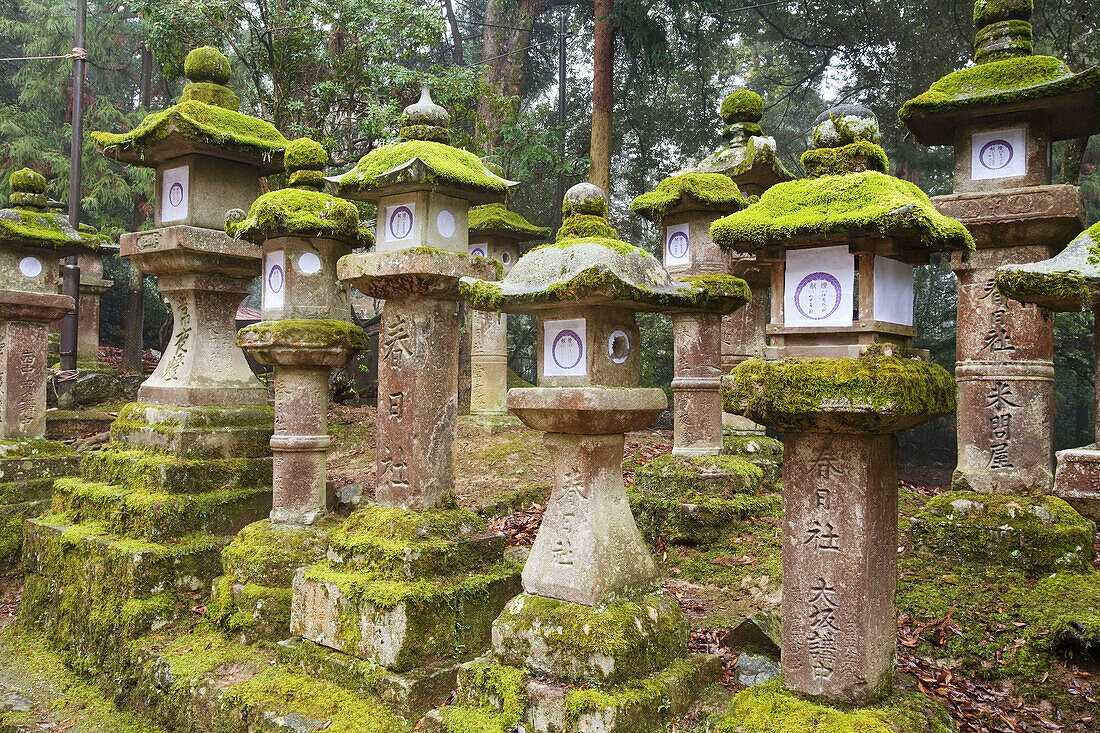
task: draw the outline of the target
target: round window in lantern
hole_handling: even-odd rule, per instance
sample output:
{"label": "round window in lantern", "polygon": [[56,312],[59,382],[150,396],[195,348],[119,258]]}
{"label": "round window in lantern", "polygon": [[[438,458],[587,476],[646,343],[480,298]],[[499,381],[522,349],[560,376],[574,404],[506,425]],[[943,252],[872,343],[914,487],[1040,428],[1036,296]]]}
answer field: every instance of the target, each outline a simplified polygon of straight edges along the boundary
{"label": "round window in lantern", "polygon": [[436,227],[441,236],[445,238],[449,238],[453,236],[455,232],[455,220],[453,214],[447,210],[443,210],[438,213],[436,221]]}
{"label": "round window in lantern", "polygon": [[512,257],[510,252],[505,251],[501,253],[501,260],[503,264],[507,265],[511,263]]}
{"label": "round window in lantern", "polygon": [[298,260],[298,268],[305,274],[314,274],[320,271],[321,267],[321,259],[317,254],[310,252],[306,252],[301,255]]}
{"label": "round window in lantern", "polygon": [[21,259],[19,263],[20,272],[25,276],[30,278],[37,277],[42,271],[42,264],[40,260],[34,257],[29,256]]}
{"label": "round window in lantern", "polygon": [[630,344],[628,335],[623,330],[616,330],[609,336],[608,345],[608,354],[613,363],[619,364],[624,363],[629,356],[630,350]]}

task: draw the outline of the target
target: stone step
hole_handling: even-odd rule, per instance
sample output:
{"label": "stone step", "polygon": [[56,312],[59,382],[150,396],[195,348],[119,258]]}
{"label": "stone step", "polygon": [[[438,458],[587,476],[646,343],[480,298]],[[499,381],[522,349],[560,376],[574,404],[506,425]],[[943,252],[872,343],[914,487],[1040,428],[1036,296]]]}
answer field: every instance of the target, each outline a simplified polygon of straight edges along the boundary
{"label": "stone step", "polygon": [[40,515],[49,510],[50,502],[47,498],[39,500],[0,505],[0,576],[6,570],[18,564],[23,542],[23,526],[26,520]]}
{"label": "stone step", "polygon": [[[0,458],[0,481],[6,485],[12,483],[17,485],[25,482],[77,475],[79,468],[80,459],[75,454],[68,456],[52,456],[34,457]],[[0,501],[5,491],[0,489]]]}
{"label": "stone step", "polygon": [[528,676],[522,669],[495,663],[488,655],[460,667],[457,705],[432,711],[426,716],[422,730],[435,733],[446,730],[481,729],[472,727],[474,721],[491,719],[505,731],[522,725],[528,730],[564,733],[650,733],[666,729],[671,719],[680,718],[699,706],[708,689],[720,682],[722,671],[720,660],[712,655],[694,654],[675,662],[657,674],[605,689],[561,684]]}
{"label": "stone step", "polygon": [[80,475],[87,481],[122,485],[133,491],[146,492],[164,492],[178,494],[201,494],[224,489],[272,486],[272,461],[271,457],[251,458],[195,460],[147,450],[126,449],[117,445],[111,445],[102,450],[86,453],[80,464]]}
{"label": "stone step", "polygon": [[123,600],[145,598],[165,591],[194,592],[208,589],[213,578],[221,574],[220,553],[224,542],[215,536],[199,533],[179,538],[165,544],[110,534],[105,524],[94,522],[78,523],[63,515],[48,514],[26,522],[23,562],[25,572],[38,574],[73,588],[85,588],[89,594],[98,588]]}
{"label": "stone step", "polygon": [[444,659],[460,659],[477,653],[488,646],[493,622],[510,599],[521,591],[520,564],[500,562],[480,573],[401,581],[337,569],[326,563],[299,570],[295,576],[290,632],[325,646],[375,662],[397,672],[403,672]]}
{"label": "stone step", "polygon": [[764,517],[780,517],[782,512],[782,500],[779,494],[755,495],[734,495],[730,498],[708,497],[694,497],[688,501],[644,495],[635,489],[628,489],[628,496],[633,514],[644,539],[654,545],[660,537],[669,544],[707,546],[725,542],[730,536],[743,532],[745,522],[750,519]]}
{"label": "stone step", "polygon": [[445,660],[403,673],[393,672],[378,664],[321,646],[299,637],[278,641],[275,648],[278,660],[313,677],[326,680],[351,691],[380,698],[388,708],[410,721],[418,720],[431,709],[441,706],[447,702],[456,686],[459,664],[451,660]]}
{"label": "stone step", "polygon": [[107,531],[116,534],[153,540],[179,537],[196,532],[229,536],[251,523],[268,515],[271,505],[271,489],[265,486],[214,490],[198,494],[136,491],[125,485],[90,482],[75,478],[65,478],[55,482],[53,511],[66,514],[77,522],[97,521],[103,523]]}

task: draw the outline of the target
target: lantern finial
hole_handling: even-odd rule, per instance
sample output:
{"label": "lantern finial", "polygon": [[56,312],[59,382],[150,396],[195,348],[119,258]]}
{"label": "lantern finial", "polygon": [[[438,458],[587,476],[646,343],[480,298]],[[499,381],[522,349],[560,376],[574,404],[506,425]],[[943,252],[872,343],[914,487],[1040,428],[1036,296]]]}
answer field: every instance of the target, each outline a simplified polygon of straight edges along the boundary
{"label": "lantern finial", "polygon": [[449,143],[449,115],[445,108],[437,104],[432,99],[429,86],[425,81],[421,88],[421,96],[417,102],[405,108],[402,115],[402,123],[401,136],[402,140],[424,140],[445,143]]}

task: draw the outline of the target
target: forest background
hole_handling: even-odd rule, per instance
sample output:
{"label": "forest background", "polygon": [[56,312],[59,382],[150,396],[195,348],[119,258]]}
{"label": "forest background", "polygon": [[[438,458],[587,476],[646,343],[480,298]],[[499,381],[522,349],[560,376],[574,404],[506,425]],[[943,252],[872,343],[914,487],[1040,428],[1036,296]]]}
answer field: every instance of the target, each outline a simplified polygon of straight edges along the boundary
{"label": "forest background", "polygon": [[[333,171],[346,169],[372,148],[393,141],[402,108],[416,99],[423,80],[452,115],[453,142],[500,163],[510,178],[524,182],[509,204],[536,224],[556,227],[560,216],[559,190],[589,177],[612,182],[612,222],[623,239],[660,254],[657,229],[629,212],[629,202],[674,171],[692,164],[721,145],[718,105],[735,86],[749,87],[765,97],[764,133],[774,135],[787,168],[801,174],[798,158],[807,149],[813,119],[831,104],[854,101],[877,113],[893,173],[936,195],[951,190],[951,150],[919,146],[897,122],[897,108],[941,76],[970,63],[973,34],[970,0],[323,0],[88,0],[88,65],[85,130],[121,131],[137,125],[148,110],[140,106],[145,58],[152,110],[173,104],[182,90],[182,58],[194,46],[209,44],[225,50],[233,65],[232,87],[242,98],[242,110],[272,121],[287,137],[312,136],[331,150]],[[0,62],[0,201],[7,200],[7,173],[27,164],[48,176],[51,197],[65,200],[69,177],[72,65],[69,59]],[[1093,442],[1092,313],[1056,314],[1056,449]],[[151,227],[151,171],[111,163],[86,142],[83,157],[81,220],[111,235]],[[0,7],[0,58],[67,54],[73,45],[73,0],[10,0]],[[1060,57],[1076,71],[1100,63],[1100,17],[1092,0],[1038,0],[1033,20],[1036,52]],[[939,259],[919,270],[916,292],[917,343],[950,371],[954,365],[956,283],[947,261]],[[1055,182],[1080,183],[1091,223],[1100,218],[1100,136],[1055,145]],[[668,318],[649,314],[642,319],[645,385],[667,388],[672,376],[672,336]],[[101,337],[105,344],[121,347],[128,264],[111,255],[105,274],[116,282],[103,298]],[[954,425],[948,417],[909,434],[904,442],[923,457],[949,461],[954,447]],[[534,368],[534,331],[529,319],[511,318],[509,332],[511,368],[529,378]],[[150,277],[146,289],[145,346],[159,350],[167,334],[167,312]],[[559,48],[565,39],[564,122],[559,117]],[[271,189],[286,183],[273,175]]]}

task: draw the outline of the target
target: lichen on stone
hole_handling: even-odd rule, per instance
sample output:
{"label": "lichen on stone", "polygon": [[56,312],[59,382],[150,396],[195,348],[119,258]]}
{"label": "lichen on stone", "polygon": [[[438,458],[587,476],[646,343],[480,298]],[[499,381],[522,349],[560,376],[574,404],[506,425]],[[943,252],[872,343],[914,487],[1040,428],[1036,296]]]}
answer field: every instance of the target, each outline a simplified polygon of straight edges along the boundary
{"label": "lichen on stone", "polygon": [[[471,208],[469,212],[469,231],[482,233],[489,232],[505,232],[511,235],[520,235],[529,239],[538,239],[547,237],[550,233],[551,228],[535,226],[519,213],[509,210],[504,203],[497,202]],[[488,163],[485,168],[490,168]]]}
{"label": "lichen on stone", "polygon": [[725,175],[716,173],[682,173],[665,178],[660,182],[655,190],[637,197],[631,202],[631,210],[652,221],[659,222],[665,215],[690,201],[694,203],[694,208],[704,209],[724,213],[740,210],[747,207],[748,203],[732,179]]}
{"label": "lichen on stone", "polygon": [[911,183],[874,170],[844,175],[828,175],[776,184],[764,192],[757,203],[744,210],[719,219],[712,225],[711,233],[716,243],[728,250],[755,252],[766,245],[783,244],[799,237],[855,235],[890,237],[917,244],[927,251],[974,250],[974,240],[962,223],[938,213],[927,195]]}
{"label": "lichen on stone", "polygon": [[841,175],[871,170],[880,172],[885,174],[889,173],[889,164],[885,151],[877,144],[863,140],[837,147],[827,147],[808,150],[801,157],[801,162],[809,178],[827,175]]}
{"label": "lichen on stone", "polygon": [[237,336],[237,345],[242,348],[255,348],[269,346],[292,346],[304,348],[322,348],[341,347],[353,349],[367,349],[367,338],[362,328],[354,323],[336,319],[282,319],[271,321],[261,321],[250,325],[240,330]]}

